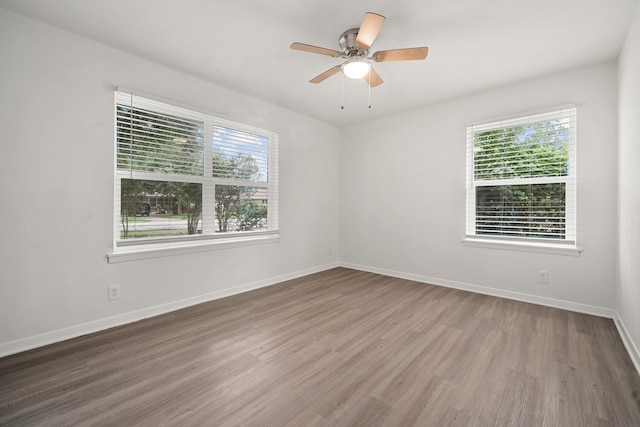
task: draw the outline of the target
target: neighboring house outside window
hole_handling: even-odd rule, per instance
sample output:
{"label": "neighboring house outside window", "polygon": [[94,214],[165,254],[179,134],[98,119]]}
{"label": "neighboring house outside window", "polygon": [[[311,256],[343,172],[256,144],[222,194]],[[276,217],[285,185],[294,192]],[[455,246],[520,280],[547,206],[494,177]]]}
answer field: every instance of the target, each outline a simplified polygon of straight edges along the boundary
{"label": "neighboring house outside window", "polygon": [[278,229],[278,175],[277,151],[278,137],[276,133],[204,114],[122,91],[116,91],[116,141],[114,211],[114,248],[163,243],[165,247],[184,242],[255,236],[277,233]]}
{"label": "neighboring house outside window", "polygon": [[567,108],[562,110],[488,123],[470,125],[467,129],[467,203],[466,230],[467,238],[540,244],[560,244],[575,245],[576,237],[576,108]]}

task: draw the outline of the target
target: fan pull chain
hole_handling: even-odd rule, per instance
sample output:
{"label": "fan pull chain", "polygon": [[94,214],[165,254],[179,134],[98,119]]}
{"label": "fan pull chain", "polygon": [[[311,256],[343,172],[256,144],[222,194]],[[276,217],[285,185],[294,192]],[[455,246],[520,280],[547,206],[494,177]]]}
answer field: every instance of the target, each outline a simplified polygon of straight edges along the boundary
{"label": "fan pull chain", "polygon": [[371,109],[371,68],[369,68],[368,77],[368,93],[369,103],[368,108]]}
{"label": "fan pull chain", "polygon": [[344,110],[344,73],[341,72],[341,109]]}

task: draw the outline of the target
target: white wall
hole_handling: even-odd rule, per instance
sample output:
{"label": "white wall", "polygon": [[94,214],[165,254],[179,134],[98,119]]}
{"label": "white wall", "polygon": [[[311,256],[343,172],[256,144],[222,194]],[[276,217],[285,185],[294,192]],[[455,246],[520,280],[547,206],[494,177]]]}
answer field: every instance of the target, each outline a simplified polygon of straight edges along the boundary
{"label": "white wall", "polygon": [[[440,284],[555,305],[578,310],[612,316],[615,305],[616,235],[616,64],[604,64],[575,70],[493,90],[447,103],[371,122],[343,128],[341,132],[341,252],[343,265]],[[467,124],[561,105],[575,102],[578,112],[578,244],[584,251],[579,257],[467,247],[462,242],[465,232],[465,149]],[[551,282],[547,285],[537,284],[537,270],[548,270]]]}
{"label": "white wall", "polygon": [[619,257],[617,291],[617,307],[619,319],[623,326],[623,338],[627,338],[627,345],[636,364],[636,368],[640,371],[640,199],[640,127],[640,4],[636,10],[619,62],[619,173],[618,177],[619,205],[618,213],[619,231]]}
{"label": "white wall", "polygon": [[[339,254],[339,212],[338,208],[339,168],[339,132],[337,128],[177,72],[0,9],[0,123],[2,147],[0,157],[0,230],[0,355],[117,324],[184,305],[337,265]],[[120,85],[195,107],[209,113],[274,130],[280,134],[280,216],[281,238],[279,243],[108,265],[106,255],[112,247],[114,136],[113,90]],[[108,304],[106,286],[121,283],[123,299]],[[327,247],[333,247],[333,255],[328,256]]]}

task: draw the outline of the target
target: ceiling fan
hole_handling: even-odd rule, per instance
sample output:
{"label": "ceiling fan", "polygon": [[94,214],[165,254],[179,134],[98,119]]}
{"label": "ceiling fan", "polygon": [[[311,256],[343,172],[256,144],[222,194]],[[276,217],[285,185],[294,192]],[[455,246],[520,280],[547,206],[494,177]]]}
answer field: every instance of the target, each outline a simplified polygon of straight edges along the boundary
{"label": "ceiling fan", "polygon": [[384,62],[414,60],[422,60],[426,58],[428,51],[428,47],[419,47],[378,51],[369,57],[369,51],[386,19],[384,16],[367,11],[359,28],[350,29],[342,33],[339,38],[340,51],[296,42],[290,45],[291,49],[334,57],[340,57],[347,60],[346,61],[329,69],[310,80],[310,83],[319,83],[341,71],[346,76],[353,79],[364,79],[372,88],[384,82],[371,65],[371,61],[378,62]]}

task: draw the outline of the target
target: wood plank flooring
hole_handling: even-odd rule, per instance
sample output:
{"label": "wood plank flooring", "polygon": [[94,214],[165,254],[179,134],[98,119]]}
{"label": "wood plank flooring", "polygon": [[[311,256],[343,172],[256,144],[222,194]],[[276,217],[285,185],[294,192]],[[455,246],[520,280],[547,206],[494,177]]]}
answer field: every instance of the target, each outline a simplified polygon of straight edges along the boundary
{"label": "wood plank flooring", "polygon": [[0,359],[0,426],[479,426],[640,426],[640,380],[611,320],[342,268],[338,268],[258,290],[210,302],[126,326]]}

